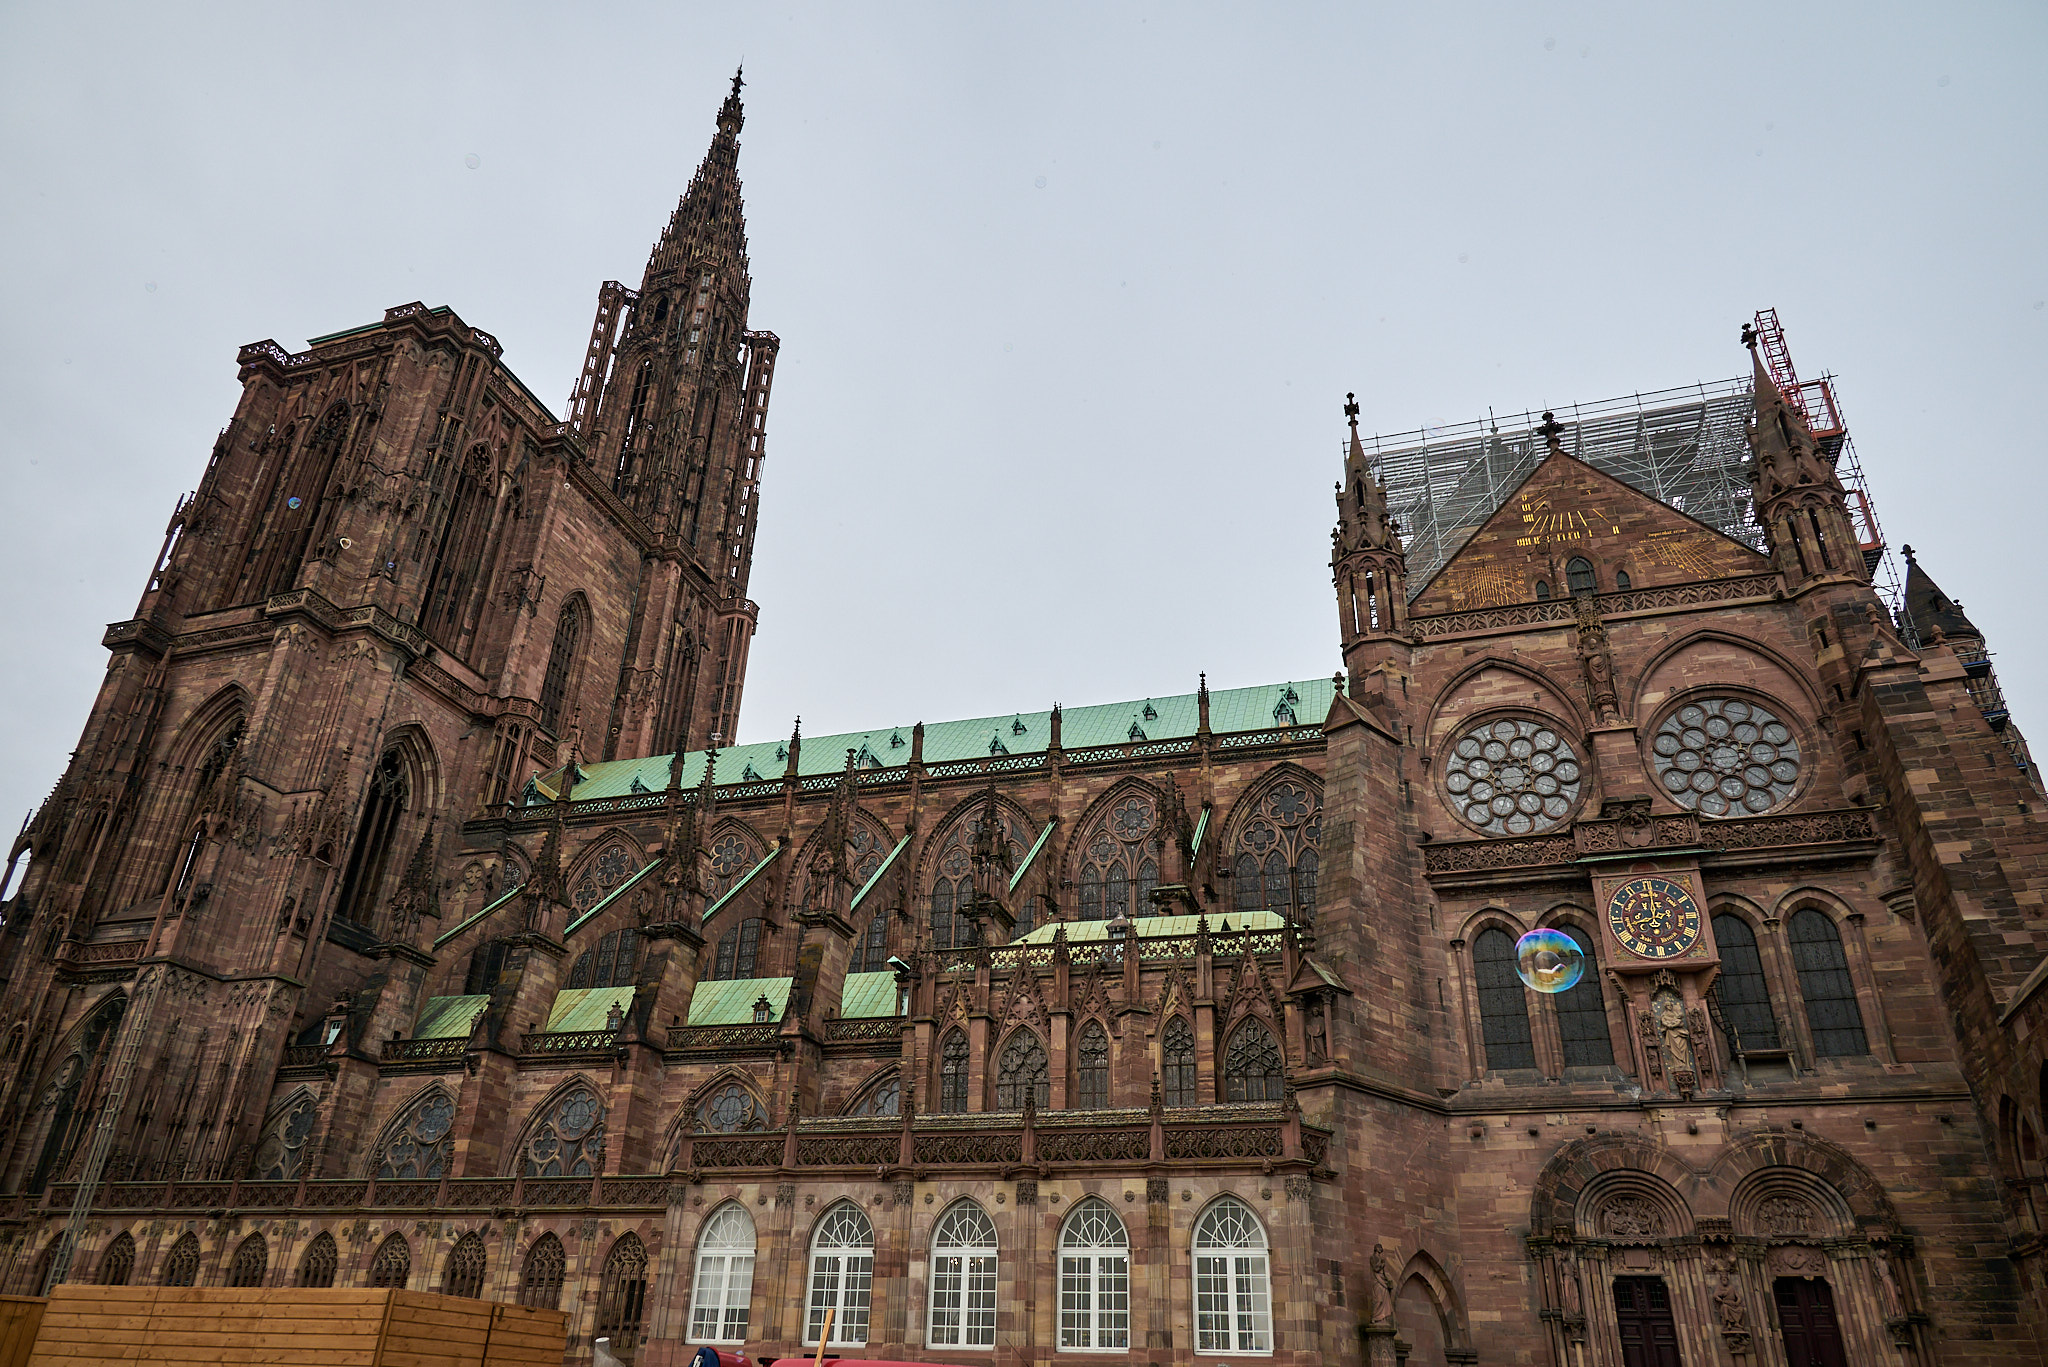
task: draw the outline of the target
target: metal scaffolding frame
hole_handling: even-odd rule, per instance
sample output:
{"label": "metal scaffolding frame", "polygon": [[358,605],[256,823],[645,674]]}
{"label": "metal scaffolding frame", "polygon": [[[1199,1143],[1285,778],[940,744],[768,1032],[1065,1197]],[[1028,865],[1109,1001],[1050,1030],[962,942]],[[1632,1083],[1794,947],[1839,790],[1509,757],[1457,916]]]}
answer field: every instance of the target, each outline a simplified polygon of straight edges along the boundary
{"label": "metal scaffolding frame", "polygon": [[[1565,451],[1654,498],[1761,551],[1765,545],[1742,466],[1747,458],[1745,431],[1755,403],[1749,377],[1555,408]],[[1544,451],[1540,411],[1373,437],[1368,445],[1387,491],[1390,513],[1401,524],[1412,599],[1533,471]]]}

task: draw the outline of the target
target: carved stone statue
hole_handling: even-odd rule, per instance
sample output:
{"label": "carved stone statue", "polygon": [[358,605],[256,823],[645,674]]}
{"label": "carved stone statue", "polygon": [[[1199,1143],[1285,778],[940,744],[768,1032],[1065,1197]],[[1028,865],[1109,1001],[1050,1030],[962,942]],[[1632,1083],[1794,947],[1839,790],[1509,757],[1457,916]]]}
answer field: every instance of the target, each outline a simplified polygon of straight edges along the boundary
{"label": "carved stone statue", "polygon": [[1694,1068],[1693,1055],[1682,999],[1674,989],[1666,988],[1658,990],[1652,1002],[1659,1040],[1667,1067],[1674,1071],[1689,1071]]}
{"label": "carved stone statue", "polygon": [[1743,1304],[1739,1288],[1733,1280],[1730,1267],[1723,1265],[1713,1297],[1722,1333],[1727,1334],[1748,1333],[1746,1309]]}
{"label": "carved stone statue", "polygon": [[1390,1261],[1382,1244],[1375,1241],[1369,1260],[1370,1271],[1383,1290],[1380,1318],[1391,1319],[1393,1311],[1393,1272]]}

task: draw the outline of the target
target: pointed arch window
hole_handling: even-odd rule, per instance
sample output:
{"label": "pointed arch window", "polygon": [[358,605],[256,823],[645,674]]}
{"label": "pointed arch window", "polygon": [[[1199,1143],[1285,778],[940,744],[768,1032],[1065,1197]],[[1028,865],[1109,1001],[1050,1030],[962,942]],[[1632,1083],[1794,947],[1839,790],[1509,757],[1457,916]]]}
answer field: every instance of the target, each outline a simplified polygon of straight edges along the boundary
{"label": "pointed arch window", "polygon": [[990,1348],[994,1346],[997,1298],[996,1231],[985,1211],[974,1201],[965,1199],[955,1202],[940,1218],[933,1236],[927,1341],[933,1347]]}
{"label": "pointed arch window", "polygon": [[1612,1066],[1614,1058],[1601,978],[1591,938],[1575,926],[1558,927],[1579,947],[1586,967],[1578,982],[1555,998],[1564,1066]]}
{"label": "pointed arch window", "polygon": [[1595,571],[1590,562],[1582,557],[1574,557],[1568,561],[1566,568],[1566,578],[1569,591],[1574,595],[1593,593],[1597,587]]}
{"label": "pointed arch window", "polygon": [[378,1157],[377,1176],[379,1180],[436,1180],[442,1176],[452,1155],[452,1123],[454,1115],[454,1101],[448,1093],[437,1088],[415,1102],[388,1136]]}
{"label": "pointed arch window", "polygon": [[882,971],[886,969],[889,950],[887,939],[888,919],[886,911],[878,911],[870,919],[864,931],[854,944],[849,973]]}
{"label": "pointed arch window", "polygon": [[523,1266],[518,1303],[524,1306],[546,1309],[558,1308],[566,1264],[565,1251],[559,1237],[547,1232],[533,1242],[529,1249]]}
{"label": "pointed arch window", "polygon": [[744,918],[724,933],[717,944],[710,980],[731,980],[756,977],[759,946],[764,924],[763,918]]}
{"label": "pointed arch window", "polygon": [[523,1174],[528,1177],[585,1177],[594,1175],[602,1166],[605,1138],[605,1107],[591,1088],[578,1084],[552,1103],[526,1144],[522,1158]]}
{"label": "pointed arch window", "polygon": [[750,1090],[734,1080],[717,1089],[698,1104],[695,1114],[697,1129],[705,1132],[732,1133],[764,1129],[768,1123],[764,1109]]}
{"label": "pointed arch window", "polygon": [[402,1234],[394,1232],[382,1242],[372,1260],[370,1271],[370,1286],[376,1289],[405,1289],[411,1270],[410,1248]]}
{"label": "pointed arch window", "polygon": [[843,1112],[850,1116],[896,1117],[900,1115],[901,1099],[901,1073],[892,1071],[871,1085]]}
{"label": "pointed arch window", "polygon": [[610,1338],[613,1353],[628,1362],[638,1346],[644,1325],[648,1259],[639,1236],[629,1232],[620,1236],[614,1243],[605,1263],[599,1287],[595,1336]]}
{"label": "pointed arch window", "polygon": [[615,843],[608,846],[586,865],[570,898],[571,904],[578,914],[588,911],[637,870],[640,864],[624,845]]}
{"label": "pointed arch window", "polygon": [[310,1092],[302,1092],[268,1122],[256,1147],[250,1174],[259,1181],[295,1181],[301,1169],[305,1145],[317,1117],[317,1104]]}
{"label": "pointed arch window", "polygon": [[1723,965],[1712,990],[1719,1004],[1721,1020],[1730,1036],[1731,1052],[1748,1053],[1780,1049],[1780,1036],[1754,930],[1744,918],[1725,912],[1712,916],[1711,926]]}
{"label": "pointed arch window", "polygon": [[335,913],[341,920],[368,927],[390,863],[398,824],[408,806],[410,782],[403,754],[396,746],[385,751],[369,781],[355,838],[346,863]]}
{"label": "pointed arch window", "polygon": [[160,1280],[164,1287],[192,1287],[196,1281],[199,1259],[199,1245],[196,1236],[188,1232],[176,1242],[165,1259]]}
{"label": "pointed arch window", "polygon": [[956,1028],[946,1037],[941,1054],[939,1107],[940,1113],[955,1114],[967,1113],[968,1108],[968,1081],[969,1063],[967,1042],[963,1033]]}
{"label": "pointed arch window", "polygon": [[135,1242],[131,1234],[125,1231],[115,1238],[101,1258],[97,1271],[96,1283],[102,1286],[126,1286],[130,1284],[135,1258]]}
{"label": "pointed arch window", "polygon": [[996,1088],[996,1108],[1000,1111],[1022,1111],[1028,1104],[1042,1110],[1050,1105],[1049,1068],[1044,1048],[1036,1036],[1027,1029],[1020,1029],[1011,1036],[1000,1057]]}
{"label": "pointed arch window", "polygon": [[165,889],[171,893],[175,904],[182,906],[188,899],[192,890],[198,862],[206,842],[205,829],[197,824],[200,810],[222,774],[232,762],[243,737],[245,721],[238,713],[209,749],[193,788],[189,812],[183,829],[190,832],[189,838],[184,842],[166,877]]}
{"label": "pointed arch window", "polygon": [[750,1215],[736,1202],[727,1202],[712,1213],[699,1236],[693,1281],[689,1337],[694,1342],[741,1343],[747,1336],[756,1252],[756,1230]]}
{"label": "pointed arch window", "polygon": [[450,1252],[445,1269],[442,1293],[449,1296],[474,1299],[481,1298],[486,1278],[488,1258],[484,1239],[473,1231],[463,1235]]}
{"label": "pointed arch window", "polygon": [[1168,1023],[1162,1036],[1162,1080],[1163,1104],[1169,1107],[1191,1107],[1197,1105],[1197,1072],[1194,1034],[1185,1017],[1175,1016]]}
{"label": "pointed arch window", "polygon": [[1823,913],[1807,907],[1793,914],[1788,927],[1788,936],[1804,1002],[1816,1057],[1862,1056],[1870,1052],[1842,941],[1834,924]]}
{"label": "pointed arch window", "polygon": [[859,1347],[867,1342],[874,1249],[873,1228],[865,1215],[850,1202],[840,1202],[828,1210],[820,1221],[812,1242],[805,1345],[818,1347],[829,1311],[832,1320],[830,1346]]}
{"label": "pointed arch window", "polygon": [[331,1234],[324,1231],[314,1237],[300,1261],[295,1283],[301,1288],[327,1288],[333,1285],[338,1268],[338,1249]]}
{"label": "pointed arch window", "polygon": [[1551,597],[1551,589],[1547,580],[1538,579],[1535,585],[1535,596],[1538,601],[1548,601]]}
{"label": "pointed arch window", "polygon": [[1079,880],[1082,919],[1117,919],[1152,915],[1151,894],[1158,882],[1159,828],[1156,803],[1149,794],[1134,791],[1119,799],[1092,827],[1082,844],[1083,859]]}
{"label": "pointed arch window", "polygon": [[1265,1231],[1250,1208],[1235,1198],[1225,1197],[1212,1204],[1199,1219],[1193,1237],[1196,1337],[1197,1352],[1271,1353],[1273,1349],[1269,1252]]}
{"label": "pointed arch window", "polygon": [[1266,910],[1301,923],[1313,922],[1319,873],[1318,850],[1322,809],[1321,796],[1306,784],[1288,778],[1274,784],[1258,797],[1238,835],[1238,853],[1232,869],[1234,909],[1242,914]]}
{"label": "pointed arch window", "polygon": [[1109,1104],[1110,1078],[1110,1049],[1107,1036],[1099,1022],[1090,1021],[1083,1027],[1077,1042],[1075,1056],[1075,1107],[1084,1110],[1106,1109]]}
{"label": "pointed arch window", "polygon": [[1514,940],[1501,928],[1491,926],[1474,938],[1472,956],[1486,1066],[1492,1070],[1536,1067],[1524,988],[1516,971]]}
{"label": "pointed arch window", "polygon": [[711,846],[711,868],[706,887],[707,904],[714,902],[728,892],[736,880],[757,862],[753,849],[749,842],[737,832],[729,830],[715,838]]}
{"label": "pointed arch window", "polygon": [[1272,1032],[1257,1019],[1246,1018],[1231,1036],[1226,1052],[1224,1070],[1225,1100],[1231,1102],[1280,1101],[1284,1094],[1284,1072],[1282,1056]]}
{"label": "pointed arch window", "polygon": [[1120,1217],[1100,1198],[1091,1197],[1077,1204],[1062,1227],[1059,1252],[1059,1346],[1064,1349],[1115,1350],[1129,1348],[1129,1238]]}
{"label": "pointed arch window", "polygon": [[635,982],[639,957],[639,933],[633,928],[622,928],[605,935],[596,947],[581,954],[573,965],[568,982],[569,990],[630,986]]}
{"label": "pointed arch window", "polygon": [[561,735],[562,710],[569,687],[582,632],[582,614],[579,604],[572,600],[561,609],[541,689],[540,703],[542,724],[553,735]]}
{"label": "pointed arch window", "polygon": [[239,1244],[232,1259],[226,1285],[231,1288],[255,1288],[263,1286],[268,1268],[267,1244],[262,1233],[252,1233]]}
{"label": "pointed arch window", "polygon": [[[976,942],[972,913],[975,895],[973,883],[973,848],[979,836],[985,810],[977,810],[953,822],[944,838],[931,890],[930,905],[934,948],[962,947]],[[998,812],[1005,852],[1011,869],[1020,868],[1029,842],[1012,813],[999,807]]]}

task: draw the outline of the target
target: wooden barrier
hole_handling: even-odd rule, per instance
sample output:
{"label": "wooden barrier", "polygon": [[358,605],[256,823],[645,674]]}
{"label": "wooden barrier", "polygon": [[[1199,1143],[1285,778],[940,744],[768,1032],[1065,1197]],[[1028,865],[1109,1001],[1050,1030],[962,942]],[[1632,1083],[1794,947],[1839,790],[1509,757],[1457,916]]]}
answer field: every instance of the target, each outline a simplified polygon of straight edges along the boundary
{"label": "wooden barrier", "polygon": [[48,1300],[40,1297],[0,1296],[0,1367],[26,1367]]}
{"label": "wooden barrier", "polygon": [[560,1367],[566,1346],[566,1314],[558,1311],[399,1290],[219,1289],[64,1285],[53,1290],[26,1367],[91,1367],[142,1362],[264,1365],[273,1367]]}

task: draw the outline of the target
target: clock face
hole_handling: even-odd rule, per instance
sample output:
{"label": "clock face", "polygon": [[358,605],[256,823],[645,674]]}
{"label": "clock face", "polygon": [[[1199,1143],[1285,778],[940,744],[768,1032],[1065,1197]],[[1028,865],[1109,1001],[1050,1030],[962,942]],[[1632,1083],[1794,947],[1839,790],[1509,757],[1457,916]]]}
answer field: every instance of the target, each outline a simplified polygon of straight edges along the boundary
{"label": "clock face", "polygon": [[1640,877],[1618,886],[1610,896],[1608,911],[1611,929],[1621,945],[1642,958],[1667,959],[1678,957],[1694,947],[1701,933],[1701,916],[1697,905],[1683,885],[1661,877]]}

